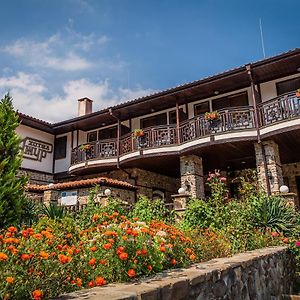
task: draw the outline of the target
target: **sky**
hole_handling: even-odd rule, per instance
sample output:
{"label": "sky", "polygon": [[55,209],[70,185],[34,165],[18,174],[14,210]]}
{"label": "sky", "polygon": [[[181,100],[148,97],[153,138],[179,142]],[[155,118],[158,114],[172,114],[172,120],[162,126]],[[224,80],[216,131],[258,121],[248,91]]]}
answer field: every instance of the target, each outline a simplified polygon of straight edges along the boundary
{"label": "sky", "polygon": [[266,58],[299,47],[300,18],[300,0],[98,0],[0,0],[0,97],[9,92],[13,99],[14,107],[21,112],[47,121],[56,122],[77,116],[77,98],[88,97],[94,101],[93,110],[110,107],[118,103],[133,99],[228,70],[264,58],[259,23],[261,19]]}

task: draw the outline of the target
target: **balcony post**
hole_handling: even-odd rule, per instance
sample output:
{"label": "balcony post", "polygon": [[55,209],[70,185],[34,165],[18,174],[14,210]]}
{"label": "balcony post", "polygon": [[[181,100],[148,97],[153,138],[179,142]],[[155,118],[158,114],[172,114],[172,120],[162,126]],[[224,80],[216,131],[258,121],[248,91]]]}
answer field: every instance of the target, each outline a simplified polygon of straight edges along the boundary
{"label": "balcony post", "polygon": [[119,117],[115,115],[114,114],[111,107],[110,109],[109,107],[109,114],[114,118],[117,120],[117,141],[116,145],[117,149],[117,166],[118,170],[120,166],[119,153],[120,155],[120,135],[121,123]]}
{"label": "balcony post", "polygon": [[180,121],[179,106],[178,102],[176,102],[176,126],[177,140],[177,144],[180,144]]}

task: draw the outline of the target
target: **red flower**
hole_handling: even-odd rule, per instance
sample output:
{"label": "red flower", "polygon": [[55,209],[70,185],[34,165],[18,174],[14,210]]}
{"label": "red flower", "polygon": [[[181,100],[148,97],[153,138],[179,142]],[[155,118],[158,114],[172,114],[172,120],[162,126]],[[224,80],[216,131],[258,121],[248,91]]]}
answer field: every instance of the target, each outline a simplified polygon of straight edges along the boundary
{"label": "red flower", "polygon": [[300,247],[300,241],[296,241],[295,244],[296,247]]}
{"label": "red flower", "polygon": [[174,267],[177,263],[176,258],[175,260],[174,257],[171,261],[171,263]]}
{"label": "red flower", "polygon": [[89,249],[93,252],[97,250],[97,248],[98,247],[94,246]]}
{"label": "red flower", "polygon": [[119,254],[119,258],[124,261],[125,260],[129,259],[128,258],[128,254],[125,252],[123,252]]}
{"label": "red flower", "polygon": [[280,235],[278,232],[273,232],[271,233],[272,237],[276,237]]}
{"label": "red flower", "polygon": [[134,269],[129,269],[127,273],[130,278],[132,278],[136,276],[136,273]]}
{"label": "red flower", "polygon": [[22,254],[21,257],[22,260],[29,260],[31,258],[29,254]]}
{"label": "red flower", "polygon": [[101,259],[99,262],[101,265],[106,265],[106,260]]}
{"label": "red flower", "polygon": [[121,246],[119,247],[118,248],[116,252],[118,256],[120,253],[121,255],[122,251],[123,253],[125,248]]}
{"label": "red flower", "polygon": [[107,243],[103,245],[103,248],[106,250],[110,249],[112,247],[111,243]]}
{"label": "red flower", "polygon": [[166,249],[162,244],[159,248],[161,252],[166,252]]}
{"label": "red flower", "polygon": [[96,258],[92,258],[89,262],[90,267],[91,266],[94,266],[96,263]]}
{"label": "red flower", "polygon": [[88,288],[89,287],[91,288],[95,286],[95,283],[92,281],[91,280],[88,284]]}
{"label": "red flower", "polygon": [[43,297],[43,292],[40,290],[38,289],[32,292],[32,293],[34,300],[41,300]]}
{"label": "red flower", "polygon": [[73,258],[63,255],[58,255],[58,257],[61,263],[64,264],[65,264],[71,261],[72,259]]}
{"label": "red flower", "polygon": [[147,254],[147,250],[143,248],[141,251],[142,256],[146,256]]}
{"label": "red flower", "polygon": [[105,284],[107,283],[106,280],[104,278],[99,276],[99,277],[96,278],[95,282],[97,286],[107,285]]}
{"label": "red flower", "polygon": [[2,260],[3,261],[8,259],[8,257],[5,253],[1,252],[0,253],[0,262]]}
{"label": "red flower", "polygon": [[150,272],[154,269],[153,268],[151,265],[148,265],[147,268]]}
{"label": "red flower", "polygon": [[13,226],[10,227],[6,230],[12,233],[16,233],[17,231],[17,229]]}

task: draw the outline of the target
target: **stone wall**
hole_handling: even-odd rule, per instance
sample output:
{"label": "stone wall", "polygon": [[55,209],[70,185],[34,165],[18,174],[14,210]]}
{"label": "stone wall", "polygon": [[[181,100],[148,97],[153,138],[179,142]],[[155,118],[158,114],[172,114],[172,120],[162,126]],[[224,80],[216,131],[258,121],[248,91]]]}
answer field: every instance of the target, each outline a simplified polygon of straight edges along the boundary
{"label": "stone wall", "polygon": [[27,176],[30,184],[37,184],[41,185],[48,184],[53,182],[53,176],[52,174],[34,171],[29,170],[25,169],[21,169],[18,171],[18,175],[21,176]]}
{"label": "stone wall", "polygon": [[300,196],[297,187],[296,176],[299,176],[300,178],[300,162],[296,162],[298,163],[284,164],[282,167],[283,175],[287,180],[286,184],[288,185],[290,192],[297,194],[296,205],[299,206],[299,200]]}
{"label": "stone wall", "polygon": [[285,247],[273,247],[248,252],[236,255],[230,258],[224,258],[216,259],[203,263],[197,264],[187,269],[179,269],[168,272],[164,272],[154,277],[142,280],[138,282],[130,284],[111,284],[105,287],[99,287],[81,291],[61,296],[57,299],[73,299],[130,300],[146,299],[157,300],[182,300],[186,299],[195,300],[212,300],[223,299],[250,300],[283,299],[283,294],[290,294],[291,290],[294,273],[294,262],[292,256]]}
{"label": "stone wall", "polygon": [[159,190],[164,192],[166,202],[168,203],[172,202],[171,195],[176,194],[178,189],[180,186],[180,179],[167,176],[149,171],[136,168],[130,168],[123,170],[115,170],[108,172],[97,174],[92,177],[103,176],[128,182],[132,184],[137,187],[137,194],[145,195],[152,200],[154,190]]}

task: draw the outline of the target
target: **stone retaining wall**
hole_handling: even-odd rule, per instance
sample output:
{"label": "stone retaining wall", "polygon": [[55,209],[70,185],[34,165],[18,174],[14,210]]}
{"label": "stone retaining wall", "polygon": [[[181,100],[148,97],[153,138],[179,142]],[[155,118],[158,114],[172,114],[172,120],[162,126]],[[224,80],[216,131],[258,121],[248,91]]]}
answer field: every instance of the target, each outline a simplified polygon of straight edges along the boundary
{"label": "stone retaining wall", "polygon": [[203,263],[197,264],[187,269],[180,269],[162,273],[151,278],[141,280],[135,283],[119,284],[111,284],[107,286],[94,288],[60,296],[58,299],[70,299],[133,300],[181,300],[185,299],[210,300],[225,299],[250,300],[254,299],[259,300],[273,300],[282,299],[282,294],[290,294],[291,290],[294,273],[294,264],[292,256],[288,251],[286,247],[274,247],[272,248],[265,248],[236,255],[230,258],[224,258],[216,259]]}

